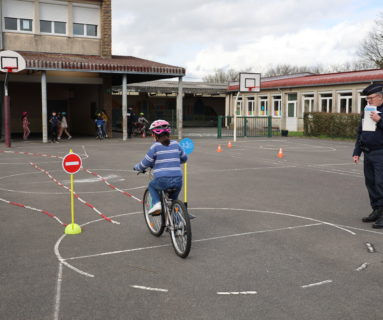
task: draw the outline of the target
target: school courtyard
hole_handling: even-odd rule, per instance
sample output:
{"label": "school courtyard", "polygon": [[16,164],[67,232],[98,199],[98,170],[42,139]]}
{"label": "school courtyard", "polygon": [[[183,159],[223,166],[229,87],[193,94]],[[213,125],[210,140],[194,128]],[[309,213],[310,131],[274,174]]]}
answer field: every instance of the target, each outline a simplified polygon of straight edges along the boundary
{"label": "school courtyard", "polygon": [[[57,144],[43,144],[40,139],[28,142],[14,141],[11,148],[0,147],[0,231],[1,319],[34,319],[64,320],[75,319],[297,319],[317,320],[330,319],[381,319],[383,306],[379,299],[382,295],[383,230],[372,229],[370,224],[361,223],[361,217],[370,213],[368,195],[364,184],[363,165],[351,162],[354,142],[286,137],[239,139],[228,148],[228,139],[190,135],[196,146],[188,161],[188,209],[197,218],[192,221],[193,244],[189,257],[183,260],[175,254],[167,232],[157,239],[149,233],[143,217],[141,200],[149,178],[132,171],[134,164],[141,160],[151,144],[151,138],[137,138],[125,141],[118,137],[101,141],[91,138],[65,140]],[[62,158],[71,150],[82,157],[83,167],[74,177],[74,190],[77,195],[74,202],[75,222],[82,227],[82,233],[77,235],[64,234],[65,225],[71,222],[70,177],[62,168]],[[281,147],[283,158],[276,157]],[[219,144],[223,152],[216,152]]]}

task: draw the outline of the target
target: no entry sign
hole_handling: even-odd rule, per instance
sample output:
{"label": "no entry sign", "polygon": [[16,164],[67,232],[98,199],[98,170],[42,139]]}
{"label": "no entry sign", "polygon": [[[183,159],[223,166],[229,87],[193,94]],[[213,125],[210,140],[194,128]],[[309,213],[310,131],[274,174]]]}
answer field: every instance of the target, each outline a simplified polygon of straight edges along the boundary
{"label": "no entry sign", "polygon": [[64,157],[62,162],[62,166],[65,172],[66,172],[69,174],[73,174],[77,173],[80,169],[82,165],[82,161],[79,155],[78,155],[74,153],[69,153]]}

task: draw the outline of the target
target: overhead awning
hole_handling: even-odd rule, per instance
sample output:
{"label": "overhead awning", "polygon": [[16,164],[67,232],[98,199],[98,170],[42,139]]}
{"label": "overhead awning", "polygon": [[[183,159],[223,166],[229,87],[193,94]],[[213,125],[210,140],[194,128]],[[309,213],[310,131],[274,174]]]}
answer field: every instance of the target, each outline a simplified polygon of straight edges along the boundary
{"label": "overhead awning", "polygon": [[92,55],[61,54],[17,51],[24,57],[26,64],[26,70],[47,70],[81,72],[92,72],[112,74],[156,75],[160,78],[165,77],[181,77],[185,75],[185,68],[174,66],[160,63],[131,56],[121,56],[113,55],[110,57],[104,57]]}

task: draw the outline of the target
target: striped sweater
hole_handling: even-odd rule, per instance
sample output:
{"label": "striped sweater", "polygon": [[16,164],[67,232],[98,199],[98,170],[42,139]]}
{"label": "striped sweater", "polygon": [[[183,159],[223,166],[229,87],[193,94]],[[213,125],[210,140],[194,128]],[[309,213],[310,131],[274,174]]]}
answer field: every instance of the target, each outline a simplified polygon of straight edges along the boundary
{"label": "striped sweater", "polygon": [[135,165],[135,170],[139,171],[143,171],[150,167],[150,168],[154,168],[152,172],[155,178],[167,176],[182,176],[180,164],[187,162],[187,156],[177,141],[171,140],[169,146],[165,146],[158,142],[155,142],[150,148],[144,158],[141,162]]}

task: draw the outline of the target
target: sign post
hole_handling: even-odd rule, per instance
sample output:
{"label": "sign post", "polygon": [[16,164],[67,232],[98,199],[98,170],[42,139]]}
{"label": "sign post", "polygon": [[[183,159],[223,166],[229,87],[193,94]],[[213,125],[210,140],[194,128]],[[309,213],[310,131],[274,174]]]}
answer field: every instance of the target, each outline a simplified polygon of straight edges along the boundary
{"label": "sign post", "polygon": [[[194,148],[194,141],[189,138],[183,138],[179,143],[181,147],[187,155],[191,154],[193,152]],[[188,188],[187,190],[188,180],[187,163],[188,162],[184,163],[184,202],[187,209],[187,203],[188,199],[187,194]]]}
{"label": "sign post", "polygon": [[78,234],[82,232],[81,227],[77,224],[74,223],[75,219],[74,212],[74,174],[80,170],[82,166],[82,162],[81,157],[71,151],[73,150],[71,148],[70,151],[63,159],[62,164],[64,171],[70,174],[70,178],[71,208],[71,224],[68,224],[65,229],[65,234]]}

